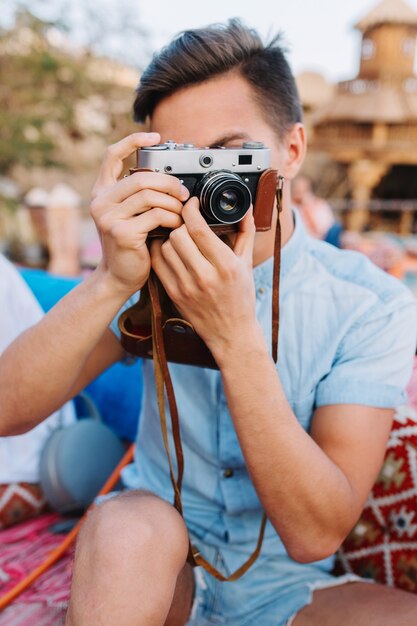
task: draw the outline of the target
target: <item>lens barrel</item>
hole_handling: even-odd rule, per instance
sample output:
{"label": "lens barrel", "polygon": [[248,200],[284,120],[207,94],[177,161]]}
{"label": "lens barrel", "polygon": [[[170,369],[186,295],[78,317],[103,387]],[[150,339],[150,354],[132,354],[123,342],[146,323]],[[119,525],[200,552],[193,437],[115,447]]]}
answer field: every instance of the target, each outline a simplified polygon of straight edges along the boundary
{"label": "lens barrel", "polygon": [[250,207],[252,202],[252,196],[248,187],[237,174],[224,170],[208,172],[200,181],[199,190],[200,206],[201,210],[210,223],[213,219],[217,222],[228,224],[233,224],[241,221],[246,214]]}

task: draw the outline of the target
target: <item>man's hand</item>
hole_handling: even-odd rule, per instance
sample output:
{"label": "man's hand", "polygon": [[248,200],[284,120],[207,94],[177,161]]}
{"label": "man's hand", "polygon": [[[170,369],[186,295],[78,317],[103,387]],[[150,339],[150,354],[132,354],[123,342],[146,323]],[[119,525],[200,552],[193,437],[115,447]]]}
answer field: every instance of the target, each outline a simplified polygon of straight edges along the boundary
{"label": "man's hand", "polygon": [[140,147],[155,145],[160,139],[159,133],[135,133],[109,147],[93,190],[93,200],[91,206],[91,213],[102,241],[103,257],[98,271],[105,272],[114,282],[117,289],[125,292],[127,297],[142,287],[147,280],[150,269],[150,259],[146,241],[148,233],[155,228],[161,226],[175,229],[182,224],[181,214],[184,202],[189,196],[189,192],[176,177],[152,172],[139,172],[119,180],[122,173],[124,160]]}
{"label": "man's hand", "polygon": [[172,231],[166,242],[155,240],[151,248],[152,265],[170,297],[184,316],[208,345],[215,357],[221,359],[231,346],[238,344],[247,333],[257,326],[255,304],[256,303],[252,267],[252,260],[255,232],[252,210],[248,213],[242,221],[232,249],[214,234],[201,215],[197,198],[193,197],[184,206],[182,213],[184,224]]}

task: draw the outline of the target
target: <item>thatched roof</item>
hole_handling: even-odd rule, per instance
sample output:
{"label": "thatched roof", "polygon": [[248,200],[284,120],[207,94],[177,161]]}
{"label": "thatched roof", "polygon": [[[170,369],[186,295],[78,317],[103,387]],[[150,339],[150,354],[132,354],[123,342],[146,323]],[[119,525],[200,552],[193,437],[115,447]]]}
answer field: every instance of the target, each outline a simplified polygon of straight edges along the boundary
{"label": "thatched roof", "polygon": [[296,82],[301,101],[304,107],[314,109],[321,106],[331,98],[335,91],[335,86],[329,83],[324,76],[317,72],[310,71],[306,71],[296,75]]}
{"label": "thatched roof", "polygon": [[413,91],[408,92],[392,85],[380,84],[375,89],[365,90],[361,93],[346,89],[339,89],[337,95],[317,111],[314,117],[314,123],[338,121],[347,121],[359,123],[374,123],[378,122],[392,124],[404,123],[417,120],[417,92]]}
{"label": "thatched roof", "polygon": [[417,13],[403,0],[383,0],[377,5],[371,11],[354,26],[363,33],[374,27],[381,24],[399,24],[413,26],[417,28]]}

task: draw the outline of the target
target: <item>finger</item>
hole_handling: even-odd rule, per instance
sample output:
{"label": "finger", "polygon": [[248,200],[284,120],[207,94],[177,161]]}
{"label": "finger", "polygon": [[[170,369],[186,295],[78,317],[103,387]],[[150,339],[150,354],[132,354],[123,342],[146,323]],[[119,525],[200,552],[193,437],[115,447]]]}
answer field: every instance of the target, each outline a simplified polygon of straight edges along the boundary
{"label": "finger", "polygon": [[191,276],[181,259],[173,247],[169,239],[163,242],[160,240],[153,242],[151,248],[151,259],[154,251],[161,254],[162,258],[172,272],[176,277],[179,284],[186,287],[186,291],[189,293],[191,286]]}
{"label": "finger", "polygon": [[224,263],[233,253],[225,243],[220,240],[210,228],[199,211],[199,203],[197,198],[193,197],[183,206],[182,216],[190,236],[198,248],[201,252],[211,264],[217,267],[222,267]]}
{"label": "finger", "polygon": [[253,215],[252,206],[239,224],[239,230],[235,240],[233,250],[236,255],[246,259],[251,265],[253,260],[253,252],[256,230]]}
{"label": "finger", "polygon": [[170,233],[169,240],[173,249],[181,260],[186,269],[196,278],[206,277],[209,272],[213,271],[213,267],[199,249],[191,237],[184,223],[182,226],[174,230]]}
{"label": "finger", "polygon": [[166,194],[148,189],[146,189],[135,194],[120,204],[112,205],[108,206],[108,211],[111,211],[114,216],[122,219],[126,219],[141,214],[154,208],[160,208],[181,215],[183,207],[182,203],[175,198]]}
{"label": "finger", "polygon": [[171,175],[153,172],[137,172],[122,179],[112,186],[105,194],[105,198],[113,202],[121,202],[135,193],[144,189],[151,189],[171,195],[181,201],[186,201],[189,197],[189,191],[180,181],[177,177]]}
{"label": "finger", "polygon": [[147,234],[155,228],[162,227],[173,229],[180,227],[183,222],[181,216],[169,211],[159,208],[154,208],[140,215],[124,221],[127,229],[132,228],[132,233],[143,234]]}
{"label": "finger", "polygon": [[179,289],[178,287],[176,275],[163,258],[161,248],[162,244],[161,239],[152,243],[151,248],[151,263],[153,268],[164,287],[169,297],[175,302],[178,298]]}
{"label": "finger", "polygon": [[132,134],[113,144],[108,147],[100,169],[98,177],[93,190],[93,195],[96,195],[116,182],[123,170],[123,161],[133,153],[136,149],[157,144],[160,140],[160,135],[154,132],[150,133],[141,132]]}

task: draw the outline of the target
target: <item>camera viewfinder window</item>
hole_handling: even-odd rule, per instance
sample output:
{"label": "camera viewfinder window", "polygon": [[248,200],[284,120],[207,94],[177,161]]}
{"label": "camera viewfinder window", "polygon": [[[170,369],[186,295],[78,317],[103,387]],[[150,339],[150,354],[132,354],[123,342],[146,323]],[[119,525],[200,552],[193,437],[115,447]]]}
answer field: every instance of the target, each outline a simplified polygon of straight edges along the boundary
{"label": "camera viewfinder window", "polygon": [[244,155],[239,155],[239,165],[251,165],[252,163],[252,155],[242,154]]}

